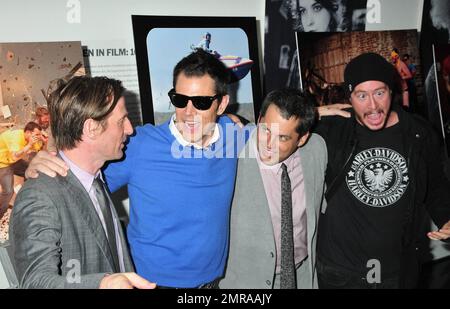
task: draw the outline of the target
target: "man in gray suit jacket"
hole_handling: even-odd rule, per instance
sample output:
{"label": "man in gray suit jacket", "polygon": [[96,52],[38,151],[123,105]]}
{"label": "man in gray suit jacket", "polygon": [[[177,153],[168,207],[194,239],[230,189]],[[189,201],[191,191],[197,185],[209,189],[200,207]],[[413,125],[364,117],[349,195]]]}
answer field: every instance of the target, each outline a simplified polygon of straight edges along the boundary
{"label": "man in gray suit jacket", "polygon": [[13,260],[21,288],[155,288],[153,284],[135,274],[125,238],[117,215],[108,194],[102,183],[100,169],[106,161],[120,159],[123,155],[124,141],[134,131],[127,116],[121,81],[105,78],[76,77],[66,83],[62,82],[56,91],[52,94],[50,105],[51,128],[60,156],[70,168],[67,177],[58,176],[54,178],[43,175],[36,179],[28,180],[18,195],[14,206],[10,226],[10,237],[13,253]]}
{"label": "man in gray suit jacket", "polygon": [[281,89],[269,93],[262,105],[258,127],[251,136],[239,160],[235,189],[231,212],[229,257],[224,278],[220,283],[221,288],[280,288],[281,255],[280,250],[281,218],[281,165],[285,164],[291,181],[294,248],[297,288],[317,288],[316,269],[316,248],[317,225],[321,208],[325,209],[324,190],[324,174],[327,163],[327,154],[325,142],[319,135],[309,133],[315,118],[315,109],[311,98],[294,89]]}

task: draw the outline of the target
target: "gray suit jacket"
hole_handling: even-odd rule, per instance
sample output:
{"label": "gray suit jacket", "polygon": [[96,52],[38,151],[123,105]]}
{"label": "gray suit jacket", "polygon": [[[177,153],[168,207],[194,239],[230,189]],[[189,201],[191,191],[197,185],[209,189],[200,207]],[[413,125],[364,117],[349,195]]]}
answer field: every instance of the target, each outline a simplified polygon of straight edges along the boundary
{"label": "gray suit jacket", "polygon": [[[240,158],[238,163],[237,178],[231,212],[230,225],[230,239],[229,256],[224,277],[220,284],[220,288],[253,288],[262,289],[273,288],[275,275],[276,261],[276,249],[270,211],[258,165],[255,156],[253,144],[257,134],[253,134],[245,149],[245,158]],[[317,225],[321,209],[325,211],[326,203],[324,197],[324,179],[327,162],[327,152],[324,140],[318,135],[312,134],[311,138],[300,150],[301,161],[304,175],[304,181],[306,197],[308,257],[297,270],[297,288],[317,288],[316,271],[316,247]]]}
{"label": "gray suit jacket", "polygon": [[[27,180],[17,196],[13,209],[10,225],[10,242],[12,246],[12,256],[20,287],[25,288],[98,288],[101,281],[105,274],[114,272],[112,257],[102,225],[88,194],[77,178],[70,170],[66,178],[59,176],[52,178],[42,174],[36,179]],[[126,271],[134,271],[123,232],[119,229]],[[118,221],[117,214],[113,208],[113,219]]]}

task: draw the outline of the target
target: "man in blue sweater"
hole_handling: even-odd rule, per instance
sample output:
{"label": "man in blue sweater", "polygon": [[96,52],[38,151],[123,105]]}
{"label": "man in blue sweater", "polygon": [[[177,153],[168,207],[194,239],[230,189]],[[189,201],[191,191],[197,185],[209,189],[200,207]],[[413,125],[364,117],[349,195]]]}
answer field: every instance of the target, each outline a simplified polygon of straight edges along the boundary
{"label": "man in blue sweater", "polygon": [[209,285],[222,275],[227,256],[229,210],[234,186],[237,158],[237,154],[231,154],[235,144],[234,133],[227,137],[226,125],[238,128],[226,117],[216,118],[224,112],[228,104],[229,98],[227,91],[228,72],[222,63],[213,56],[203,51],[198,51],[181,60],[174,68],[173,89],[168,93],[176,113],[164,124],[156,127],[149,125],[137,128],[136,136],[130,139],[126,152],[127,160],[109,165],[105,172],[109,187],[112,192],[127,184],[130,198],[130,222],[128,228],[128,237],[132,254],[138,273],[146,278],[150,278],[160,286],[171,287],[196,288]]}
{"label": "man in blue sweater", "polygon": [[237,155],[245,143],[243,131],[226,116],[218,118],[224,111],[228,104],[227,86],[229,74],[225,66],[211,54],[199,50],[182,59],[175,67],[173,75],[173,88],[168,94],[176,112],[165,124],[157,126],[147,125],[137,128],[135,136],[131,137],[125,152],[125,160],[110,163],[104,171],[109,188],[113,192],[127,184],[130,201],[130,222],[128,226],[128,238],[132,255],[138,274],[157,283],[159,287],[180,288],[209,288],[217,286],[218,278],[222,276],[227,258],[229,215],[236,171]]}

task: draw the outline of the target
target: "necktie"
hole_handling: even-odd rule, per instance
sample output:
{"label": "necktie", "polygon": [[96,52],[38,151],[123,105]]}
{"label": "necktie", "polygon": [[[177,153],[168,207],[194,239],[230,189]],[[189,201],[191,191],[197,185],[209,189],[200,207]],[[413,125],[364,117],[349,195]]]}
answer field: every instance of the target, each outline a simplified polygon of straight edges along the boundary
{"label": "necktie", "polygon": [[282,167],[281,185],[281,255],[281,268],[280,289],[296,289],[296,278],[294,256],[293,224],[292,213],[292,201],[291,182],[287,171],[287,167],[284,163],[280,166]]}
{"label": "necktie", "polygon": [[118,254],[116,241],[116,237],[113,220],[111,209],[110,200],[107,194],[108,194],[104,185],[103,181],[98,177],[93,181],[93,187],[104,219],[106,230],[105,232],[107,237],[114,263],[115,272],[119,272]]}

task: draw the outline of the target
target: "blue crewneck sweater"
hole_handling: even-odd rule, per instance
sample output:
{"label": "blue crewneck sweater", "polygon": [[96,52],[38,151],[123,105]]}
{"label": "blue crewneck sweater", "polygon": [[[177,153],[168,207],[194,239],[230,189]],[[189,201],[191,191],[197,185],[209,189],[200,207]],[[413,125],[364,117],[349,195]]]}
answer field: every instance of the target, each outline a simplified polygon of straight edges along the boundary
{"label": "blue crewneck sweater", "polygon": [[146,125],[137,129],[127,146],[124,160],[110,164],[104,171],[110,190],[114,191],[127,183],[130,200],[130,221],[128,227],[128,238],[137,273],[149,280],[163,286],[184,287],[194,287],[211,281],[223,274],[228,250],[229,216],[236,172],[237,154],[244,145],[247,135],[227,117],[221,117],[218,121],[221,138],[206,150],[180,146],[169,130],[169,121],[159,126]]}

